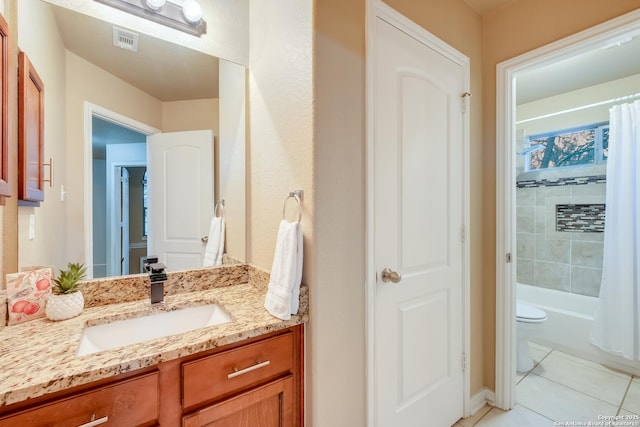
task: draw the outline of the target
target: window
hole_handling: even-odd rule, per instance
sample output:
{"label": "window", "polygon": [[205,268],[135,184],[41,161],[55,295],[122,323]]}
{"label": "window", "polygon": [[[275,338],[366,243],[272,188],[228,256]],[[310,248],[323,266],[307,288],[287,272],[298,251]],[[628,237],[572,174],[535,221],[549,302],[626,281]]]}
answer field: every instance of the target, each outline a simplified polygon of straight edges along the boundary
{"label": "window", "polygon": [[608,122],[603,122],[577,128],[562,130],[528,137],[528,147],[521,153],[526,155],[525,165],[527,171],[585,165],[593,165],[605,163],[608,156],[608,148],[609,126]]}

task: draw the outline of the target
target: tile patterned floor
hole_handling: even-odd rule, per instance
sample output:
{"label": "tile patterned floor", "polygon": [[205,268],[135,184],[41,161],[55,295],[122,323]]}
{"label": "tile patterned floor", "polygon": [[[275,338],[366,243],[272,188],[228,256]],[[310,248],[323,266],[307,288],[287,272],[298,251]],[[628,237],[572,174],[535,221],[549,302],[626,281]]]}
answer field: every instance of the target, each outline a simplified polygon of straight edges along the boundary
{"label": "tile patterned floor", "polygon": [[536,344],[531,343],[530,347],[535,363],[533,369],[526,373],[517,375],[517,406],[508,412],[486,406],[472,417],[460,420],[452,427],[515,427],[608,426],[640,427],[640,378]]}

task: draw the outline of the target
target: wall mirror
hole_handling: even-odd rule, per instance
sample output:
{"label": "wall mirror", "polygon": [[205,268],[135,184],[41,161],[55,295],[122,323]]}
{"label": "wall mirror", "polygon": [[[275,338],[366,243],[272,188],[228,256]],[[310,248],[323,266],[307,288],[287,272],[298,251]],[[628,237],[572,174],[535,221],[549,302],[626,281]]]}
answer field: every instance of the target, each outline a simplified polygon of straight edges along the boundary
{"label": "wall mirror", "polygon": [[[66,166],[57,172],[60,184],[54,188],[54,199],[48,203],[65,202],[66,242],[55,242],[66,245],[66,259],[86,262],[95,278],[138,273],[147,253],[154,252],[170,271],[200,267],[205,246],[201,239],[207,235],[215,200],[225,199],[226,253],[236,260],[245,260],[244,152],[246,71],[244,67],[186,47],[169,42],[40,0],[27,0],[19,6],[18,13],[32,14],[50,25],[33,25],[29,31],[48,32],[22,36],[23,43],[29,46],[46,44],[45,39],[58,40],[63,49],[56,59],[45,58],[46,54],[32,48],[45,69],[57,61],[64,66],[64,89],[54,108],[65,108],[64,148],[51,148],[65,157]],[[32,241],[21,237],[19,243],[22,266],[39,262],[32,252],[45,252],[42,248],[31,250]],[[152,138],[165,139],[169,136],[188,148],[180,152],[173,146],[156,155],[150,150],[168,142],[151,143]],[[151,171],[156,170],[155,189],[163,181],[162,200],[151,189]],[[168,246],[158,246],[159,236],[154,227],[164,229]],[[195,216],[188,204],[199,201],[200,212]],[[207,151],[195,152],[197,143]],[[162,160],[151,164],[154,155]],[[38,216],[39,212],[30,211],[28,216]]]}

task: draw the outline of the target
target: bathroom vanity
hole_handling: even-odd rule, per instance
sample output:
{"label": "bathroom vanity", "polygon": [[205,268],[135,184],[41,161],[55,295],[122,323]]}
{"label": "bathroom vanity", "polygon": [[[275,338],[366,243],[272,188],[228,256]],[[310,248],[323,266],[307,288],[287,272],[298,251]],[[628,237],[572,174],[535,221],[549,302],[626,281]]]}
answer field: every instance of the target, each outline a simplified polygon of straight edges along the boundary
{"label": "bathroom vanity", "polygon": [[[302,289],[301,312],[285,322],[274,318],[262,307],[266,288],[239,273],[240,282],[244,277],[248,283],[233,283],[229,280],[216,280],[221,286],[166,295],[162,306],[151,306],[148,299],[108,304],[86,308],[80,316],[60,322],[41,319],[7,327],[0,332],[1,347],[0,394],[0,426],[96,426],[100,425],[149,426],[254,426],[258,425],[303,426],[303,415],[304,323],[307,319],[306,288]],[[232,321],[111,349],[78,356],[78,348],[85,328],[97,324],[211,303],[215,303],[227,311]],[[169,283],[169,294],[178,285]]]}
{"label": "bathroom vanity", "polygon": [[167,425],[200,426],[204,425],[255,426],[258,419],[266,425],[302,426],[302,326],[297,326],[249,340],[245,343],[228,345],[215,350],[181,358],[45,396],[23,407],[19,405],[0,419],[0,426],[72,425],[79,426],[116,425],[137,426]]}

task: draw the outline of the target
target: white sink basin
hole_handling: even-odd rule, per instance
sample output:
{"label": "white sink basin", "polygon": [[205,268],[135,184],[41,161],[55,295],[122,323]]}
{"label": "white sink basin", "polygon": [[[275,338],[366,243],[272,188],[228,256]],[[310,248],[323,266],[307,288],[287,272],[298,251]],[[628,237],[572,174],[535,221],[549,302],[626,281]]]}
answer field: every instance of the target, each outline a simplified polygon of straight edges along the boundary
{"label": "white sink basin", "polygon": [[232,318],[216,304],[205,305],[154,314],[92,326],[85,327],[77,353],[80,356],[102,351],[126,346],[162,337],[179,334],[201,328],[230,322]]}

